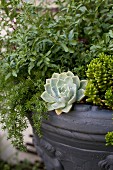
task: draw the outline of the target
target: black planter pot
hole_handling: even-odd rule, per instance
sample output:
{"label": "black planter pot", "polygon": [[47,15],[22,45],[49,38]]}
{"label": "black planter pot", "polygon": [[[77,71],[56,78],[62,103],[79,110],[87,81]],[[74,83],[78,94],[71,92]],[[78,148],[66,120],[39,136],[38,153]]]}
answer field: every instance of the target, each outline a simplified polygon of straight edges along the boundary
{"label": "black planter pot", "polygon": [[[105,146],[105,134],[109,131],[113,131],[113,122],[112,117],[113,111],[101,109],[99,107],[81,104],[74,106],[74,110],[69,113],[58,116],[53,112],[49,112],[49,120],[43,122],[42,126],[43,138],[39,138],[34,128],[33,127],[34,134],[34,143],[38,153],[44,161],[47,170],[102,170],[113,170],[113,146]],[[33,126],[31,118],[30,121]]]}

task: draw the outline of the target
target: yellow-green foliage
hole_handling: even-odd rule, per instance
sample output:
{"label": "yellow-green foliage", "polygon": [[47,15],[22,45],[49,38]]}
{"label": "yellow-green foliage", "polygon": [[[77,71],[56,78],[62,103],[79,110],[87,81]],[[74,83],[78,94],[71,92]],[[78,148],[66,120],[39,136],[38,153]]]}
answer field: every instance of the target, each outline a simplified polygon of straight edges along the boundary
{"label": "yellow-green foliage", "polygon": [[113,145],[113,132],[108,132],[105,137],[107,144],[105,145]]}
{"label": "yellow-green foliage", "polygon": [[109,108],[113,109],[113,56],[109,55],[105,55],[104,53],[101,53],[97,58],[93,59],[89,65],[88,64],[88,69],[86,73],[88,78],[88,85],[87,85],[85,94],[88,98],[87,100],[88,102],[92,102],[97,105],[100,105],[105,106]]}

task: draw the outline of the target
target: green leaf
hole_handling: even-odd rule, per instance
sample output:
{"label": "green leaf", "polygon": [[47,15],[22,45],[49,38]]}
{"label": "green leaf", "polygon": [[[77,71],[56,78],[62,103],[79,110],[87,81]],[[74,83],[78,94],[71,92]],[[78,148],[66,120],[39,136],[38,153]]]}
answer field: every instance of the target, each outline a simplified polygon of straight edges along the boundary
{"label": "green leaf", "polygon": [[30,74],[31,71],[34,66],[34,62],[32,61],[31,61],[28,68],[28,73]]}
{"label": "green leaf", "polygon": [[11,73],[8,73],[5,78],[6,81],[11,75]]}
{"label": "green leaf", "polygon": [[50,49],[46,54],[46,56],[49,56],[51,52]]}
{"label": "green leaf", "polygon": [[79,8],[80,11],[84,13],[86,10],[87,12],[87,8],[84,6],[83,6]]}
{"label": "green leaf", "polygon": [[77,43],[77,41],[76,40],[72,40],[68,42],[72,45],[76,45]]}
{"label": "green leaf", "polygon": [[67,46],[65,45],[67,44],[61,43],[60,44],[66,53],[67,52],[69,51]]}
{"label": "green leaf", "polygon": [[68,50],[70,53],[74,53],[75,52],[73,48],[69,47]]}
{"label": "green leaf", "polygon": [[74,30],[72,29],[69,33],[68,37],[70,41],[71,40],[72,40],[74,36]]}
{"label": "green leaf", "polygon": [[113,31],[111,29],[109,32],[109,35],[112,39],[113,37]]}
{"label": "green leaf", "polygon": [[17,77],[17,74],[15,70],[13,70],[12,73],[13,76],[16,77]]}

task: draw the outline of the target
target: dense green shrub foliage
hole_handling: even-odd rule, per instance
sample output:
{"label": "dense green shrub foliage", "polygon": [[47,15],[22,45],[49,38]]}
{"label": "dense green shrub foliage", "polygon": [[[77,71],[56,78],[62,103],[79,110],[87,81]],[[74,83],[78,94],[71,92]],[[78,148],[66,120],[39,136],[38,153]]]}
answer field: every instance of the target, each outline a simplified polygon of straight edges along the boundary
{"label": "dense green shrub foliage", "polygon": [[[42,113],[47,111],[45,103],[40,97],[41,94],[44,90],[45,79],[51,76],[54,72],[71,71],[76,75],[77,73],[80,78],[86,78],[86,74],[87,64],[101,52],[108,54],[113,54],[113,34],[112,30],[113,24],[113,5],[112,0],[76,0],[72,1],[66,0],[63,1],[57,0],[58,9],[54,14],[46,5],[42,4],[37,7],[35,7],[20,0],[13,0],[7,1],[1,0],[2,10],[5,14],[9,18],[11,22],[16,18],[16,24],[11,34],[6,37],[0,39],[1,46],[0,48],[5,48],[5,53],[1,49],[0,56],[0,94],[1,112],[2,122],[4,122],[4,128],[8,129],[10,138],[13,137],[13,143],[18,146],[22,145],[22,131],[27,127],[25,117],[30,112],[39,113],[41,114],[33,114],[33,119],[38,131],[39,131],[40,123],[44,116]],[[112,104],[107,103],[110,95],[112,95],[110,87],[103,96],[105,96],[106,103],[110,108]],[[2,18],[0,30],[2,27],[6,28],[7,23],[2,16]],[[97,102],[98,95],[93,99]],[[98,101],[99,104],[103,104],[103,101]],[[94,93],[99,94],[96,91]]]}
{"label": "dense green shrub foliage", "polygon": [[113,145],[113,132],[108,132],[106,135],[105,140],[106,138],[107,145]]}
{"label": "dense green shrub foliage", "polygon": [[[103,53],[96,57],[98,58],[93,59],[89,65],[88,64],[88,69],[86,73],[89,80],[88,79],[88,84],[86,88],[85,94],[88,98],[87,101],[100,106],[106,107],[110,109],[113,109],[113,55],[106,55]],[[113,132],[108,132],[107,136],[106,134],[106,139],[107,145],[113,145]]]}
{"label": "dense green shrub foliage", "polygon": [[111,109],[113,109],[113,56],[111,55],[106,55],[103,53],[96,58],[92,60],[88,66],[88,69],[86,73],[89,80],[88,79],[88,84],[86,88],[86,92],[85,93],[88,97],[87,101],[90,102],[92,102],[97,105],[101,105],[107,107]]}

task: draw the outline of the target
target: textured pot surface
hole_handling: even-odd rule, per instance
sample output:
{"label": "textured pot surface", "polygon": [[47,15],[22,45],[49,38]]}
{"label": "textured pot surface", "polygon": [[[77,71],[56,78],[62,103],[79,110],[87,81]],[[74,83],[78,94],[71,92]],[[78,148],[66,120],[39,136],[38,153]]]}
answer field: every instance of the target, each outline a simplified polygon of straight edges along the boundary
{"label": "textured pot surface", "polygon": [[34,132],[34,141],[35,145],[43,158],[48,170],[97,170],[104,169],[113,170],[113,147],[105,146],[105,134],[109,131],[113,131],[112,116],[113,112],[109,110],[101,109],[99,107],[87,105],[79,104],[74,107],[73,111],[68,113],[57,116],[54,111],[49,113],[49,120],[43,122],[42,128],[43,134],[43,138],[39,139],[38,135]]}

